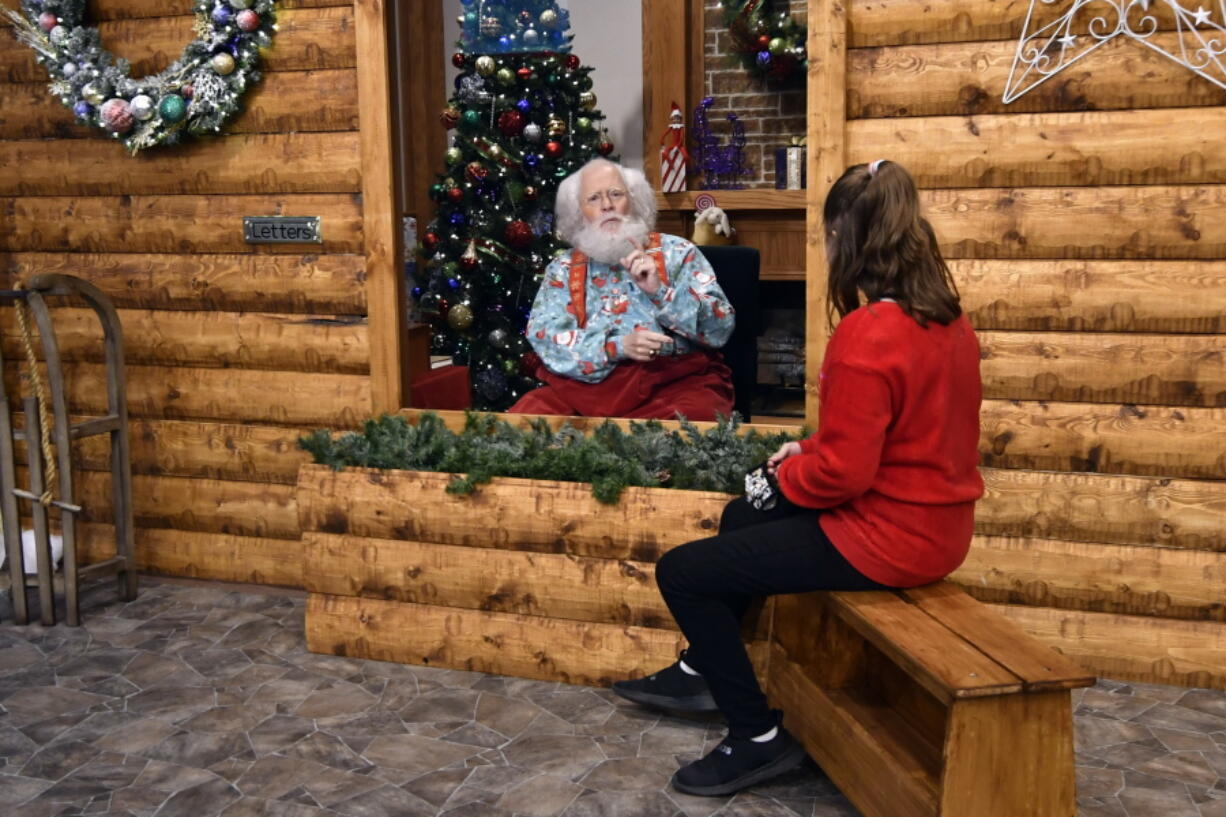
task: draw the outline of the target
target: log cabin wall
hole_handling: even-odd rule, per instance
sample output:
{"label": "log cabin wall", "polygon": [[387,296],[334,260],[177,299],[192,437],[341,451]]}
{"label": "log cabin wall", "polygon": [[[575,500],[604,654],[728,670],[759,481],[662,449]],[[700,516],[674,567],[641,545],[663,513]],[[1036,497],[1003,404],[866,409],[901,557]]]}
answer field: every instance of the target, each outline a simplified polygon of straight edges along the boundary
{"label": "log cabin wall", "polygon": [[[382,3],[365,0],[284,0],[278,3],[278,32],[264,62],[265,78],[245,98],[246,111],[221,136],[130,158],[119,143],[74,124],[72,113],[47,93],[47,74],[5,26],[0,34],[0,283],[5,289],[40,271],[82,276],[107,292],[119,308],[125,336],[138,560],[144,569],[170,574],[294,586],[302,585],[302,543],[293,493],[298,466],[310,458],[295,445],[299,434],[316,427],[348,428],[399,399],[394,376],[371,377],[371,371],[397,371],[396,322],[388,301],[396,292],[389,170],[372,156],[386,138],[387,94],[379,86],[377,51],[383,41]],[[132,61],[134,76],[156,72],[175,59],[192,36],[191,0],[99,0],[90,6],[106,47]],[[65,306],[55,315],[73,411],[87,416],[104,409],[100,333],[90,312]],[[106,452],[96,438],[78,449],[78,491],[86,510],[85,557],[112,549]],[[240,228],[245,215],[321,215],[323,245],[246,245]],[[17,395],[21,346],[9,308],[4,310],[3,339],[9,395]]]}
{"label": "log cabin wall", "polygon": [[854,0],[847,7],[844,155],[847,164],[887,157],[912,171],[983,347],[982,455],[987,488],[970,557],[954,578],[973,594],[1106,677],[1226,688],[1226,247],[1226,91],[1135,41],[1116,39],[1007,107],[1000,101],[1029,2],[969,0]]}

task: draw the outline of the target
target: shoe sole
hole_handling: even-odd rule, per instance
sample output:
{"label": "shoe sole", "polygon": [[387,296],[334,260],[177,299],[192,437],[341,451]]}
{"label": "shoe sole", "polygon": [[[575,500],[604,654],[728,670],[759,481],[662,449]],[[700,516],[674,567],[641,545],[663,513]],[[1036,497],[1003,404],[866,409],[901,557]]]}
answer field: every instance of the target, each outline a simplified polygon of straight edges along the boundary
{"label": "shoe sole", "polygon": [[675,773],[671,781],[672,786],[680,792],[697,796],[720,796],[729,795],[784,773],[800,765],[807,755],[803,747],[797,742],[789,750],[774,761],[726,783],[710,786],[690,786],[678,780]]}
{"label": "shoe sole", "polygon": [[693,712],[715,712],[719,709],[710,693],[684,697],[673,697],[620,689],[614,685],[613,692],[623,698],[639,704],[672,711]]}

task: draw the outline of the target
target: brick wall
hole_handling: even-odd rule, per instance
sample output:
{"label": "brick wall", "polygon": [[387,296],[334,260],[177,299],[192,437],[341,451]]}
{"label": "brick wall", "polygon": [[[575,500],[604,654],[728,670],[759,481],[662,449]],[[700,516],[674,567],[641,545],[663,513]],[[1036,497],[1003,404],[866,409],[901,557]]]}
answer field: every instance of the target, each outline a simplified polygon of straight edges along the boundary
{"label": "brick wall", "polygon": [[[791,136],[803,136],[806,128],[806,94],[803,82],[791,82],[785,90],[775,90],[753,76],[737,61],[731,58],[730,37],[724,23],[724,8],[720,0],[706,0],[705,50],[706,68],[705,93],[716,98],[709,114],[713,130],[727,138],[730,128],[725,116],[734,112],[746,127],[746,163],[750,171],[744,181],[745,187],[774,187],[774,149],[790,143]],[[797,22],[805,22],[807,0],[775,0],[775,9],[782,10],[786,4]],[[692,120],[692,111],[688,111],[686,121]]]}

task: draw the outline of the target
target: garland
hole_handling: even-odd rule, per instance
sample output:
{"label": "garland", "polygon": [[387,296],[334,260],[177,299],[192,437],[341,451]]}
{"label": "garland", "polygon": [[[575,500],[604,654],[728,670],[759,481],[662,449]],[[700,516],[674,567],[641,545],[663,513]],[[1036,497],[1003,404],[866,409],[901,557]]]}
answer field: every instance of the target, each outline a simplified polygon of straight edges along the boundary
{"label": "garland", "polygon": [[753,74],[765,80],[784,84],[798,77],[803,81],[807,74],[807,29],[803,24],[797,23],[788,11],[772,12],[773,0],[724,0],[725,24],[730,31],[733,55]]}
{"label": "garland", "polygon": [[198,0],[194,3],[196,39],[188,44],[179,60],[157,75],[132,80],[127,60],[117,60],[102,46],[97,28],[85,24],[87,0],[22,0],[22,13],[4,9],[13,22],[18,40],[31,47],[52,78],[49,90],[85,124],[100,126],[122,141],[133,155],[149,147],[178,143],[185,134],[195,136],[217,133],[241,108],[241,96],[261,78],[257,70],[260,48],[270,46],[275,29],[274,0]]}
{"label": "garland", "polygon": [[723,419],[707,432],[682,419],[679,430],[666,430],[659,421],[630,422],[628,431],[607,420],[587,435],[566,423],[556,431],[539,418],[522,430],[490,414],[468,413],[463,433],[454,434],[436,414],[426,412],[414,426],[401,416],[387,415],[366,422],[362,433],[350,432],[338,436],[321,429],[299,439],[299,446],[313,455],[315,462],[340,470],[345,466],[457,473],[447,490],[454,494],[467,494],[496,476],[591,483],[593,496],[605,504],[615,504],[624,488],[634,486],[743,493],[745,473],[772,455],[784,442],[800,438],[784,433],[763,435],[753,429],[741,434],[739,419]]}

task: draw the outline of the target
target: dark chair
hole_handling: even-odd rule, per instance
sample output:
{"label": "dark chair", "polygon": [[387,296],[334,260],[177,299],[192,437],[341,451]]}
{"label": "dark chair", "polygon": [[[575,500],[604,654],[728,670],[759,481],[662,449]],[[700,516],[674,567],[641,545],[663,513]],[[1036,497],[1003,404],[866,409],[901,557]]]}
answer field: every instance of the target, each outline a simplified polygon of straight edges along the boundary
{"label": "dark chair", "polygon": [[761,329],[759,290],[760,257],[757,248],[738,246],[700,246],[700,250],[711,264],[719,284],[736,312],[736,328],[722,351],[725,361],[731,370],[735,394],[734,408],[746,422],[751,419],[751,407],[757,381],[758,358],[756,342]]}

